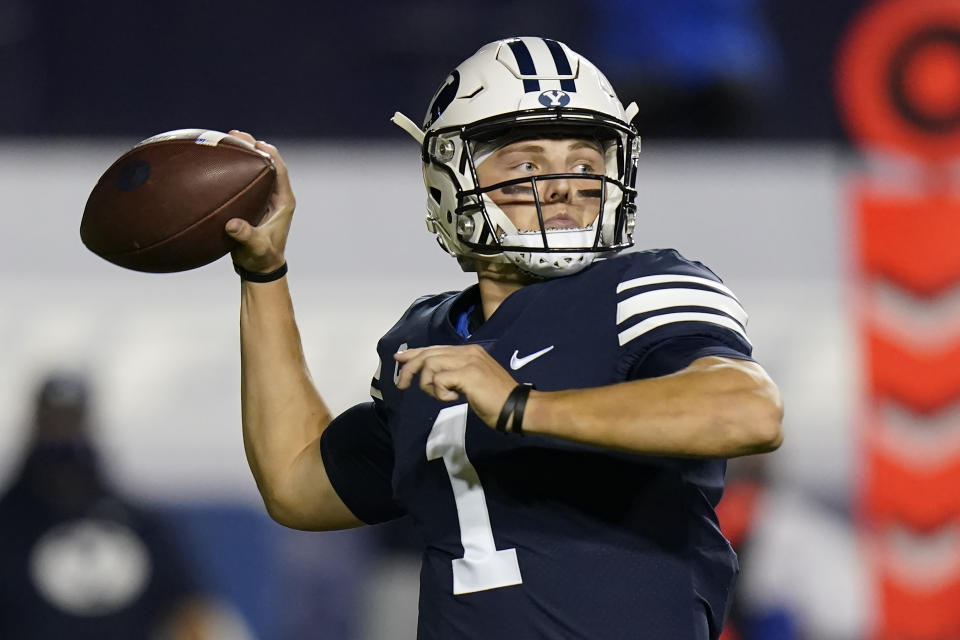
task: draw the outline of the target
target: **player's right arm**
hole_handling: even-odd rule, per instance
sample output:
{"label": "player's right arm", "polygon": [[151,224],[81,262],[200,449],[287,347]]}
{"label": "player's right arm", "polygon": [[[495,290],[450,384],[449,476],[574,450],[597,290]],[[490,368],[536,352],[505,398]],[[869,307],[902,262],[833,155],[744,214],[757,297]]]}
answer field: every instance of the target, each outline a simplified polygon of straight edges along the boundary
{"label": "player's right arm", "polygon": [[[244,444],[248,462],[268,512],[275,521],[292,528],[318,530],[347,528],[363,524],[341,500],[331,484],[321,455],[320,436],[332,420],[332,415],[311,380],[303,352],[286,277],[267,283],[243,281],[241,303],[242,415]],[[277,171],[277,183],[265,220],[256,228],[237,218],[227,222],[227,233],[240,244],[232,253],[233,260],[248,271],[269,273],[284,264],[284,249],[295,205],[295,201],[285,166],[276,148],[240,132],[231,133],[255,143],[257,147],[273,156]]]}

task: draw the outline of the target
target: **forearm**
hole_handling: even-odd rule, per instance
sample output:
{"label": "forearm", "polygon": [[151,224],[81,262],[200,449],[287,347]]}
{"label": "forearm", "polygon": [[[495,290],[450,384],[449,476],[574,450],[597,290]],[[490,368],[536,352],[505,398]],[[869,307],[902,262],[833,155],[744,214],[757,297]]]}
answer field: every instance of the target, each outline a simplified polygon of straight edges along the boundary
{"label": "forearm", "polygon": [[718,358],[705,358],[676,374],[596,388],[530,394],[524,421],[524,432],[542,434],[578,442],[649,455],[696,457],[731,457],[769,451],[777,448],[782,440],[780,428],[782,409],[778,391],[760,367],[748,362],[734,363]]}
{"label": "forearm", "polygon": [[303,353],[286,278],[270,283],[243,282],[240,320],[242,373],[241,392],[244,445],[250,467],[267,506],[280,501],[295,462],[301,455],[310,455],[307,449],[315,442],[331,419],[330,412],[312,383]]}

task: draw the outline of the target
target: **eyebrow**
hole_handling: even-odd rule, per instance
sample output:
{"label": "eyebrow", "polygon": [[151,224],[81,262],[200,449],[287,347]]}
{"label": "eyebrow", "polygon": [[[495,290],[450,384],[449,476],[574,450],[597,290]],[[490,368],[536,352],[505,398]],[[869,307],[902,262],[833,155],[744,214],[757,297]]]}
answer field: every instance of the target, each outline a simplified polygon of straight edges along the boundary
{"label": "eyebrow", "polygon": [[602,147],[598,142],[582,140],[578,140],[572,144],[568,147],[568,151],[576,150],[582,148],[588,148],[592,150],[596,151],[602,155],[603,151]]}
{"label": "eyebrow", "polygon": [[545,153],[545,148],[539,145],[533,144],[529,144],[515,147],[511,146],[500,149],[505,153],[524,152]]}
{"label": "eyebrow", "polygon": [[[505,153],[524,152],[541,153],[545,153],[545,148],[540,145],[532,143],[514,147],[513,146],[505,147],[500,150]],[[598,143],[584,140],[577,140],[570,144],[566,151],[574,151],[583,148],[587,148],[596,151],[602,155],[603,151]]]}

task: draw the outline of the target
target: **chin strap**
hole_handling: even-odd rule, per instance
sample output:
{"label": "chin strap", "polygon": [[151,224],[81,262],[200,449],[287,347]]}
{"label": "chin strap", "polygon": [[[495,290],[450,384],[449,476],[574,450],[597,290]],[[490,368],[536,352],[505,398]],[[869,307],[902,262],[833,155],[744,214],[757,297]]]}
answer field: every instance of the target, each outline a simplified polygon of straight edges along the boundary
{"label": "chin strap", "polygon": [[391,119],[391,121],[410,135],[422,146],[425,136],[425,132],[418,127],[415,123],[406,116],[399,112],[395,112],[394,116]]}

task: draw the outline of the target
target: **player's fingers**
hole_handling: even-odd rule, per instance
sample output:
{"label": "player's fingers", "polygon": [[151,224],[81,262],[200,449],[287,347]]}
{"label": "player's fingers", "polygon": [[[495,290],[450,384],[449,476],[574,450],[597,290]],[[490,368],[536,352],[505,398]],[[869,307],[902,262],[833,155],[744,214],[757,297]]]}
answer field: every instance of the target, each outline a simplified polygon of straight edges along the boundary
{"label": "player's fingers", "polygon": [[262,140],[258,140],[254,142],[257,149],[269,155],[273,161],[276,177],[276,182],[273,201],[276,210],[292,213],[295,206],[295,199],[289,176],[289,172],[285,163],[277,148],[273,145]]}
{"label": "player's fingers", "polygon": [[428,383],[432,380],[432,376],[438,371],[454,368],[458,365],[456,360],[443,351],[433,348],[423,348],[401,367],[400,373],[397,384],[398,389],[407,389],[415,376],[419,373],[421,377],[421,388],[424,388],[424,378],[426,374]]}
{"label": "player's fingers", "polygon": [[409,362],[409,361],[425,352],[428,349],[435,348],[437,347],[428,347],[426,348],[410,348],[403,351],[399,351],[393,356],[396,361],[403,363]]}
{"label": "player's fingers", "polygon": [[276,146],[269,143],[263,140],[255,140],[255,147],[275,157],[275,159],[282,159]]}
{"label": "player's fingers", "polygon": [[437,373],[433,378],[432,391],[432,395],[437,399],[444,402],[455,401],[460,397],[458,392],[459,382],[457,372],[450,370],[446,370]]}
{"label": "player's fingers", "polygon": [[270,155],[273,160],[279,184],[283,187],[289,190],[289,178],[287,168],[284,161],[277,148],[273,145],[262,140],[255,139],[253,135],[243,131],[233,129],[229,133],[234,136],[252,144],[259,150]]}
{"label": "player's fingers", "polygon": [[287,169],[285,163],[276,146],[273,145],[262,140],[256,140],[254,143],[256,148],[261,151],[270,155],[274,162],[277,173],[278,179],[282,177],[285,179],[287,178]]}
{"label": "player's fingers", "polygon": [[398,388],[405,389],[411,385],[415,376],[421,374],[421,388],[422,386],[422,377],[429,366],[435,369],[441,366],[430,353],[425,350],[407,362],[401,367],[400,374],[397,385]]}
{"label": "player's fingers", "polygon": [[235,129],[228,131],[228,133],[233,136],[242,139],[252,144],[255,144],[256,140],[251,134]]}
{"label": "player's fingers", "polygon": [[433,380],[436,372],[431,366],[426,366],[420,371],[419,382],[420,389],[433,396]]}
{"label": "player's fingers", "polygon": [[442,353],[429,353],[424,356],[424,361],[419,376],[419,383],[422,390],[431,395],[438,397],[435,387],[435,381],[437,375],[457,369],[461,364],[456,358],[452,358]]}
{"label": "player's fingers", "polygon": [[429,355],[455,355],[467,347],[462,346],[440,345],[434,345],[434,346],[411,348],[395,353],[393,357],[399,362],[404,363],[418,357]]}
{"label": "player's fingers", "polygon": [[[408,388],[414,377],[421,369],[424,363],[424,358],[421,353],[420,357],[415,357],[411,359],[405,359],[406,361],[400,369],[399,372],[396,385],[399,389],[404,390]],[[395,358],[399,355],[403,354],[395,354]],[[399,361],[404,361],[399,358],[396,359]]]}

